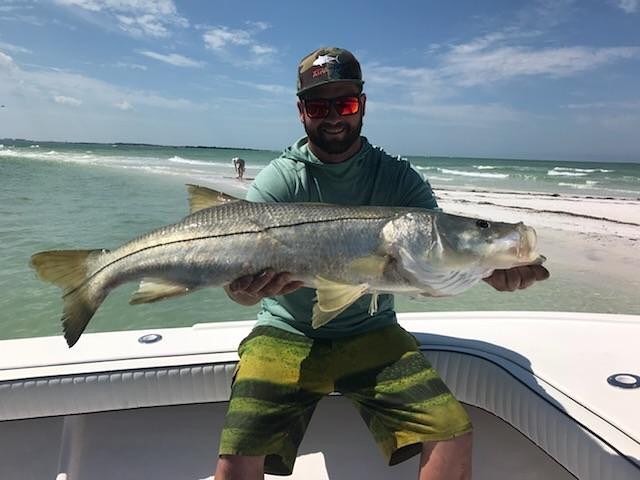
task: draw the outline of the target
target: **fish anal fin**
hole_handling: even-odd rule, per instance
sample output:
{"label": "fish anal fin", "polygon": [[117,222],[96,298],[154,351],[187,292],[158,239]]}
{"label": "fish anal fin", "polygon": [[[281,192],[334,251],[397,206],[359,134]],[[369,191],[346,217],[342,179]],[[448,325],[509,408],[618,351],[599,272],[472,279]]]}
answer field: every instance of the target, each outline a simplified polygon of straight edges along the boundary
{"label": "fish anal fin", "polygon": [[165,299],[185,295],[194,290],[191,287],[158,279],[143,279],[140,283],[139,287],[133,294],[129,301],[131,305],[156,302]]}
{"label": "fish anal fin", "polygon": [[367,292],[369,288],[368,284],[351,285],[333,281],[317,276],[314,281],[317,292],[317,300],[313,308],[312,321],[312,327],[317,329],[327,323],[345,310]]}
{"label": "fish anal fin", "polygon": [[190,214],[204,209],[235,201],[242,200],[238,198],[203,186],[191,184],[187,184],[189,199]]}

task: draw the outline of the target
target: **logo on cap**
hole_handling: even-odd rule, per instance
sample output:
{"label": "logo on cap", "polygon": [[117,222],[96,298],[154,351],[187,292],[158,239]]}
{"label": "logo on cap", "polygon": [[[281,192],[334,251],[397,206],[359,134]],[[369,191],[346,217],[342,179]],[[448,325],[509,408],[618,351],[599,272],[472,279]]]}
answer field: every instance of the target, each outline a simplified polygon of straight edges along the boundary
{"label": "logo on cap", "polygon": [[329,71],[328,73],[327,67],[323,66],[319,66],[321,67],[316,67],[312,69],[312,78],[316,78],[321,76],[324,75],[328,75]]}
{"label": "logo on cap", "polygon": [[321,66],[325,65],[329,63],[339,63],[338,58],[333,56],[327,55],[322,55],[317,57],[312,64],[314,66]]}

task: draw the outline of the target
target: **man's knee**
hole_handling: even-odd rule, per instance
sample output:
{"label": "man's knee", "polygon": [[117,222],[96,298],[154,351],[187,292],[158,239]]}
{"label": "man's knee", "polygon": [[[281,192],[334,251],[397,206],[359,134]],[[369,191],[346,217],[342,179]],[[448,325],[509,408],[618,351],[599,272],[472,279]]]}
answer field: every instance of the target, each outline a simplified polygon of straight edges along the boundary
{"label": "man's knee", "polygon": [[219,455],[214,478],[217,480],[256,479],[264,479],[264,456],[223,455]]}
{"label": "man's knee", "polygon": [[471,478],[472,462],[472,434],[470,432],[449,440],[433,442],[425,442],[423,445],[423,450],[421,458],[419,476],[420,480],[426,479],[459,480],[468,480]]}
{"label": "man's knee", "polygon": [[455,457],[460,459],[467,458],[471,458],[473,439],[472,432],[469,432],[448,440],[428,442],[423,442],[423,459],[427,460],[436,449],[438,455],[443,455],[446,457]]}

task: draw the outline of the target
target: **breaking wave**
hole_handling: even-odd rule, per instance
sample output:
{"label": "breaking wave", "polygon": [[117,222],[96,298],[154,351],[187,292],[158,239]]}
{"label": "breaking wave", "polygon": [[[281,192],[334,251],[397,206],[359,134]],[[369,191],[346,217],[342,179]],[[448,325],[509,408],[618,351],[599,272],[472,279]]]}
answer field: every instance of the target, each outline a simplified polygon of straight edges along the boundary
{"label": "breaking wave", "polygon": [[471,177],[487,178],[502,179],[510,177],[508,174],[492,173],[488,173],[472,172],[439,168],[438,171],[445,174],[462,176]]}

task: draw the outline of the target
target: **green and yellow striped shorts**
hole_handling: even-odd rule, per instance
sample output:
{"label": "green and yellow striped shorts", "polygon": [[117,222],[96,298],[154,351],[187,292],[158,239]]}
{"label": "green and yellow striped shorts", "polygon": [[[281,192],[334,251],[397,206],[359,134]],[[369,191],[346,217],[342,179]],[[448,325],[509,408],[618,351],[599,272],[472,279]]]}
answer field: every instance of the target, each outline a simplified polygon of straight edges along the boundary
{"label": "green and yellow striped shorts", "polygon": [[220,442],[220,455],[265,456],[265,473],[285,475],[291,474],[299,446],[318,401],[330,392],[339,392],[352,400],[391,466],[421,452],[423,442],[450,439],[472,430],[468,415],[421,353],[414,337],[398,325],[392,325],[362,335],[330,340],[313,339],[268,326],[258,326],[241,343],[239,349],[240,360],[232,388],[231,398]]}

